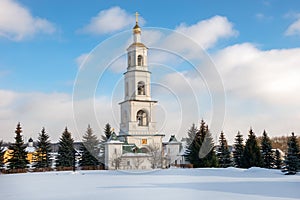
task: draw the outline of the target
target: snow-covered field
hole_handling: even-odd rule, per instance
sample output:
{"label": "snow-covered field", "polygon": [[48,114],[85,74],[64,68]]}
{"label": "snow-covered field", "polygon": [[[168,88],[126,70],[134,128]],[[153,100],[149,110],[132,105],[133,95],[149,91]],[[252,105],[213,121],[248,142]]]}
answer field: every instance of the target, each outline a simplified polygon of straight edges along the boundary
{"label": "snow-covered field", "polygon": [[137,199],[141,200],[165,199],[163,200],[186,199],[200,199],[211,200],[215,199],[246,200],[271,200],[300,199],[300,175],[290,176],[284,176],[279,170],[270,170],[255,168],[246,170],[230,168],[228,169],[175,169],[148,171],[93,171],[63,172],[32,173],[22,174],[0,175],[0,197],[4,200],[40,200],[44,199],[83,200],[113,199],[132,200]]}

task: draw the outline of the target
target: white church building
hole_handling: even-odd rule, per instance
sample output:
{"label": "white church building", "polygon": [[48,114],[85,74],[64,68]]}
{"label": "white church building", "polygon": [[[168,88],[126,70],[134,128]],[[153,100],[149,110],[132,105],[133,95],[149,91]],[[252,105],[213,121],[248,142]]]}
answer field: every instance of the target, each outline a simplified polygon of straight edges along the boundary
{"label": "white church building", "polygon": [[105,165],[106,169],[122,169],[126,170],[130,169],[137,170],[141,169],[164,168],[174,164],[183,164],[181,149],[181,143],[176,140],[175,136],[171,136],[169,142],[163,143],[163,137],[166,135],[158,133],[155,118],[155,106],[158,102],[151,99],[151,73],[148,69],[148,64],[147,59],[148,49],[141,41],[141,29],[138,24],[138,15],[136,12],[136,23],[133,29],[133,42],[127,49],[127,55],[128,63],[127,70],[124,74],[124,100],[120,102],[121,112],[120,131],[118,137],[114,132],[105,145]]}

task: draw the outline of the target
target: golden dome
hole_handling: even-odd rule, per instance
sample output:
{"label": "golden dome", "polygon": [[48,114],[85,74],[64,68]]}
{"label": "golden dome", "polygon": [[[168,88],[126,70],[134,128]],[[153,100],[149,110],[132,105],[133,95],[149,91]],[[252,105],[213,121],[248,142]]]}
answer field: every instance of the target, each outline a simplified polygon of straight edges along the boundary
{"label": "golden dome", "polygon": [[138,12],[135,13],[136,19],[136,23],[134,27],[133,28],[133,33],[141,33],[141,30],[138,24],[138,14],[139,16]]}

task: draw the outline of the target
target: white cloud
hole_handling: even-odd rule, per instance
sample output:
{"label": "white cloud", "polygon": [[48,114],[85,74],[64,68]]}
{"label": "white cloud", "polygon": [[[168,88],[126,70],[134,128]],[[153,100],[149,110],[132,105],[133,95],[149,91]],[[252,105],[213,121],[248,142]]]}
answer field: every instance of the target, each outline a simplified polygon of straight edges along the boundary
{"label": "white cloud", "polygon": [[[98,137],[101,135],[105,123],[110,122],[115,127],[111,109],[108,105],[111,103],[107,97],[98,97],[92,102],[95,110],[98,114],[98,122],[93,117],[94,112],[89,112],[88,108],[91,101],[87,100],[83,100],[73,104],[72,97],[71,95],[63,93],[49,93],[51,94],[37,92],[27,93],[22,93],[6,90],[0,90],[1,101],[0,108],[0,140],[9,141],[13,141],[15,128],[17,123],[20,122],[23,128],[23,134],[25,139],[29,139],[30,136],[35,140],[42,127],[44,126],[49,134],[52,141],[57,142],[66,125],[73,135],[76,141],[81,140],[82,136],[85,132],[88,123],[91,125]],[[75,124],[73,112],[74,106],[77,106],[77,123],[75,127]],[[75,131],[77,126],[79,133]]]}
{"label": "white cloud", "polygon": [[38,33],[43,33],[50,34],[55,32],[55,28],[53,24],[47,20],[37,17],[32,16],[29,10],[20,4],[13,0],[0,0],[0,37],[4,37],[12,40],[17,41],[23,40],[31,37]]}
{"label": "white cloud", "polygon": [[281,106],[291,104],[296,105],[300,100],[300,95],[296,91],[300,90],[300,79],[296,78],[299,76],[300,72],[299,66],[300,60],[299,56],[300,52],[300,48],[290,49],[276,49],[263,51],[248,43],[244,43],[228,47],[217,53],[213,58],[224,80],[226,90],[237,93],[246,97],[256,98],[256,100],[262,100],[272,104],[278,104]]}
{"label": "white cloud", "polygon": [[300,35],[300,18],[299,18],[289,26],[285,32],[285,35],[288,36],[296,35]]}
{"label": "white cloud", "polygon": [[77,65],[80,69],[84,66],[85,63],[89,62],[89,59],[90,61],[92,55],[89,53],[84,53],[82,54],[75,59],[75,61]]}
{"label": "white cloud", "polygon": [[213,47],[220,38],[228,38],[237,35],[237,31],[233,29],[233,23],[229,22],[227,18],[222,16],[215,16],[209,19],[200,21],[194,25],[188,26],[185,24],[180,24],[175,30],[185,34],[190,37],[198,43],[204,48],[207,49]]}
{"label": "white cloud", "polygon": [[220,73],[223,80],[227,98],[227,102],[225,130],[232,134],[231,138],[240,130],[246,134],[250,126],[257,130],[260,135],[264,128],[273,136],[286,134],[292,131],[300,131],[299,123],[300,117],[298,113],[300,98],[300,78],[299,80],[300,70],[299,66],[300,60],[300,48],[290,49],[275,49],[263,51],[252,44],[244,43],[230,46],[220,51],[212,56]]}
{"label": "white cloud", "polygon": [[[97,34],[102,34],[111,33],[122,30],[129,27],[134,25],[135,23],[135,18],[133,14],[127,12],[119,7],[115,6],[117,7],[108,8],[110,9],[100,11],[97,16],[96,16],[91,19],[89,24],[84,27],[81,31],[85,33]],[[141,17],[139,21],[141,25],[144,24],[144,21]]]}
{"label": "white cloud", "polygon": [[127,67],[127,56],[125,55],[122,56],[113,61],[109,67],[109,69],[116,73],[124,73]]}
{"label": "white cloud", "polygon": [[[157,43],[158,42],[160,42],[163,36],[161,31],[159,30],[151,30],[147,29],[141,32],[142,36],[143,43],[147,46],[151,46]],[[132,39],[131,40],[132,42]]]}

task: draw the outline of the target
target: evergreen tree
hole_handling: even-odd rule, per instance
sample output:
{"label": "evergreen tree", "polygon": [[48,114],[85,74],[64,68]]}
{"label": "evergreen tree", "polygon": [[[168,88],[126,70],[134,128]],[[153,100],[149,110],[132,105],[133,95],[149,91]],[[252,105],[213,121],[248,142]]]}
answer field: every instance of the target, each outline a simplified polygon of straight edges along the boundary
{"label": "evergreen tree", "polygon": [[281,154],[279,150],[277,149],[276,148],[275,154],[275,158],[274,165],[276,166],[273,166],[277,169],[281,169],[282,163]]}
{"label": "evergreen tree", "polygon": [[265,130],[264,130],[261,142],[261,152],[262,156],[263,164],[262,166],[269,169],[274,167],[274,153],[272,149],[271,141],[267,134]]}
{"label": "evergreen tree", "polygon": [[4,153],[5,153],[3,145],[3,141],[1,139],[0,144],[0,167],[1,169],[4,165]]}
{"label": "evergreen tree", "polygon": [[199,138],[196,138],[198,131],[197,126],[196,128],[195,124],[192,124],[191,128],[188,131],[188,135],[187,139],[186,150],[184,155],[185,159],[191,163],[194,167],[198,167],[200,165],[199,162],[199,158],[200,144]]}
{"label": "evergreen tree", "polygon": [[16,133],[15,139],[15,143],[14,143],[9,146],[9,150],[13,151],[12,152],[10,155],[10,159],[8,160],[9,164],[9,169],[25,169],[29,163],[27,159],[27,152],[25,151],[26,145],[25,147],[24,142],[21,133],[22,133],[22,129],[20,123],[18,123],[17,126],[15,133]]}
{"label": "evergreen tree", "polygon": [[104,136],[102,136],[102,140],[103,140],[107,141],[110,137],[112,133],[112,129],[109,123],[108,122],[105,126],[104,131]]}
{"label": "evergreen tree", "polygon": [[109,123],[108,122],[105,126],[104,131],[104,135],[101,136],[100,149],[100,161],[103,167],[105,164],[105,144],[110,137],[111,137],[112,133],[112,129]]}
{"label": "evergreen tree", "polygon": [[249,133],[248,137],[243,154],[243,158],[242,167],[246,168],[255,167],[261,167],[262,165],[262,161],[261,156],[260,149],[257,142],[257,139],[253,131],[251,127]]}
{"label": "evergreen tree", "polygon": [[200,167],[218,167],[218,159],[215,151],[213,137],[212,139],[212,135],[210,132],[208,128],[208,126],[206,126],[206,133],[202,142],[199,154],[200,162]]}
{"label": "evergreen tree", "polygon": [[74,166],[75,161],[74,157],[75,151],[73,144],[74,144],[74,140],[72,139],[71,134],[66,127],[64,132],[63,132],[61,137],[59,141],[59,145],[58,154],[56,162],[56,166],[59,167],[70,167]]}
{"label": "evergreen tree", "polygon": [[232,161],[230,153],[228,146],[227,141],[223,132],[221,132],[219,139],[219,147],[217,155],[218,155],[219,167],[223,167],[224,168],[232,166]]}
{"label": "evergreen tree", "polygon": [[98,140],[96,135],[93,134],[93,130],[91,128],[89,124],[86,132],[84,136],[83,134],[83,141],[82,145],[80,149],[82,152],[82,159],[79,161],[79,165],[82,166],[95,166],[99,165],[99,159],[98,161],[99,153],[99,140]]}
{"label": "evergreen tree", "polygon": [[46,168],[51,167],[50,152],[51,154],[51,144],[49,139],[49,135],[46,132],[44,126],[41,131],[41,133],[39,133],[37,144],[37,150],[35,154],[35,162],[33,166],[37,168]]}
{"label": "evergreen tree", "polygon": [[235,167],[241,168],[242,166],[243,155],[244,149],[243,139],[243,135],[240,134],[240,132],[238,132],[235,138],[234,148],[233,155]]}
{"label": "evergreen tree", "polygon": [[195,168],[202,167],[217,167],[218,163],[218,162],[214,148],[214,145],[212,137],[210,132],[204,121],[205,120],[202,120],[198,131],[194,124],[193,124],[191,128],[188,132],[187,147],[187,149],[185,153],[185,159],[191,163]]}
{"label": "evergreen tree", "polygon": [[293,132],[292,135],[289,139],[288,144],[288,150],[285,161],[285,167],[283,171],[284,172],[286,172],[286,174],[296,174],[297,172],[300,168],[299,150],[299,145],[296,137]]}

